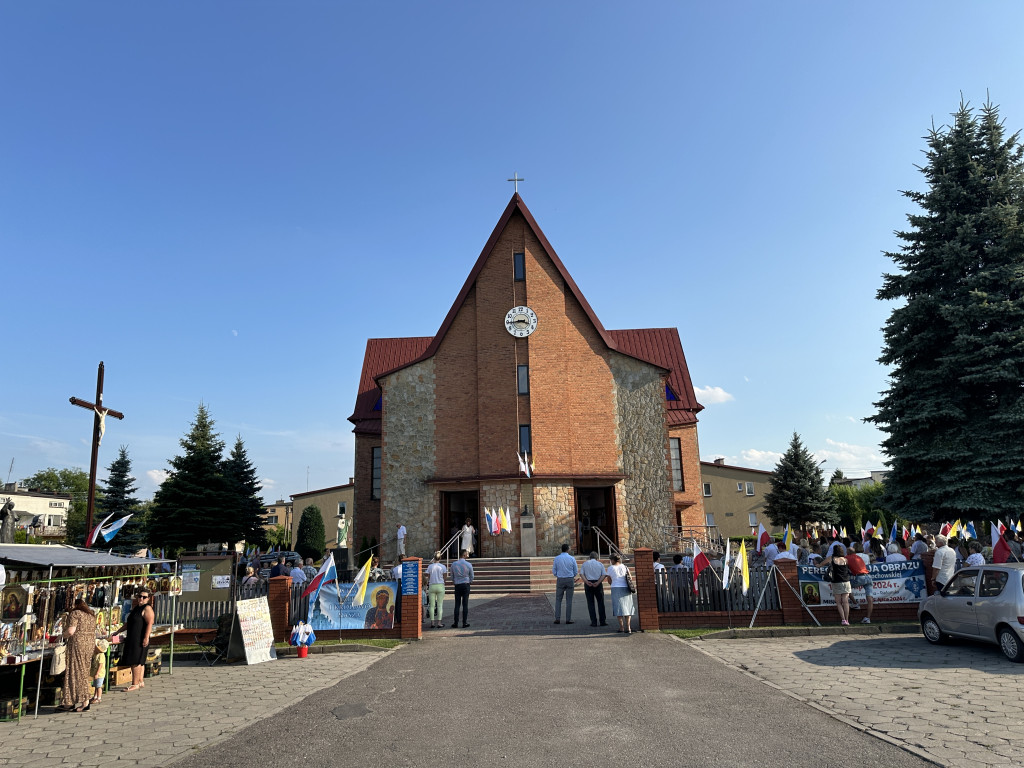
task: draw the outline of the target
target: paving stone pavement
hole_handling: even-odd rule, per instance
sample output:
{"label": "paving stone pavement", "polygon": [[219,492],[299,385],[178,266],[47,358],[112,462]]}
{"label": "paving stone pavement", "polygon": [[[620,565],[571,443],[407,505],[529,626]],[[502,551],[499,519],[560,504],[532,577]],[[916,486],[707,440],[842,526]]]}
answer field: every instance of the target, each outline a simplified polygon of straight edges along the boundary
{"label": "paving stone pavement", "polygon": [[1024,762],[1024,665],[1010,663],[996,647],[957,641],[945,646],[931,646],[920,636],[881,636],[861,637],[801,637],[762,639],[688,641],[688,645],[734,667],[739,668],[835,717],[887,739],[893,740],[942,765],[957,768],[969,766],[1023,766]]}
{"label": "paving stone pavement", "polygon": [[352,652],[310,655],[307,659],[286,658],[251,666],[243,664],[218,664],[212,667],[194,662],[175,661],[173,673],[148,679],[142,691],[127,693],[114,689],[104,694],[103,701],[84,713],[58,713],[51,707],[40,707],[40,718],[0,723],[0,765],[21,768],[52,768],[56,765],[93,766],[165,766],[179,758],[226,738],[254,721],[273,715],[313,694],[363,670],[391,652]]}

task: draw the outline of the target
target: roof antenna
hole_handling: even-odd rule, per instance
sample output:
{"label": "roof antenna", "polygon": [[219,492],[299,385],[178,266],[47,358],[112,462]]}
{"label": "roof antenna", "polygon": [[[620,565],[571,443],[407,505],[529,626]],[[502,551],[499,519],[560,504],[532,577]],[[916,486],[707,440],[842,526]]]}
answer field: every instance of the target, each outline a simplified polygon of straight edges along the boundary
{"label": "roof antenna", "polygon": [[517,173],[514,171],[514,177],[506,180],[510,182],[514,182],[515,186],[515,193],[518,194],[518,181],[523,181],[526,179],[518,177]]}

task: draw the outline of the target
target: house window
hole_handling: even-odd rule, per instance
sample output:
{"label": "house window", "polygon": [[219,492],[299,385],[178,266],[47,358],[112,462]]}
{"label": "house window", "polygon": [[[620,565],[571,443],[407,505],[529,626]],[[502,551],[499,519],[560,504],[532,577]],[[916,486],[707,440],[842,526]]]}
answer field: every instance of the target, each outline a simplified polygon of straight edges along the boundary
{"label": "house window", "polygon": [[746,482],[745,487],[745,496],[754,496],[754,486],[753,482]]}
{"label": "house window", "polygon": [[703,497],[711,497],[712,495],[711,483],[703,483]]}
{"label": "house window", "polygon": [[670,453],[673,491],[685,491],[681,460],[681,451],[680,438],[670,438]]}
{"label": "house window", "polygon": [[372,452],[371,491],[371,499],[381,499],[381,447],[373,447]]}
{"label": "house window", "polygon": [[738,482],[737,485],[737,491],[741,493],[744,489],[744,483],[742,482]]}
{"label": "house window", "polygon": [[705,517],[706,519],[706,525],[709,527],[715,527],[715,523],[714,514],[710,513],[706,513]]}
{"label": "house window", "polygon": [[278,519],[277,515],[272,515],[267,517],[266,522],[267,525],[278,525]]}
{"label": "house window", "polygon": [[519,449],[520,453],[527,453],[531,452],[531,430],[530,425],[519,425]]}
{"label": "house window", "polygon": [[514,281],[518,282],[525,281],[525,253],[514,253],[513,257],[514,263]]}
{"label": "house window", "polygon": [[758,521],[757,514],[752,512],[753,513],[748,513],[748,520],[750,527],[754,528],[758,527],[759,523]]}
{"label": "house window", "polygon": [[529,395],[529,369],[527,365],[517,365],[517,373],[518,395]]}

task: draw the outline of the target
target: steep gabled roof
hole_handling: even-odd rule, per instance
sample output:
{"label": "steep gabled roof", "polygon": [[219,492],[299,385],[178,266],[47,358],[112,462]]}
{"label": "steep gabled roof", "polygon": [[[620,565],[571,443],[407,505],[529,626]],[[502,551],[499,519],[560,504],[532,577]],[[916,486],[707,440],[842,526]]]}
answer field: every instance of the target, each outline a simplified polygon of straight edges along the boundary
{"label": "steep gabled roof", "polygon": [[677,328],[659,328],[607,331],[608,335],[614,340],[618,351],[668,370],[667,385],[676,399],[667,401],[669,427],[696,423],[696,414],[704,408],[696,399]]}
{"label": "steep gabled roof", "polygon": [[348,418],[356,425],[354,432],[360,433],[381,434],[381,412],[377,405],[382,393],[375,379],[385,371],[403,367],[420,356],[430,343],[433,337],[407,337],[409,338],[369,339],[367,343],[354,413]]}

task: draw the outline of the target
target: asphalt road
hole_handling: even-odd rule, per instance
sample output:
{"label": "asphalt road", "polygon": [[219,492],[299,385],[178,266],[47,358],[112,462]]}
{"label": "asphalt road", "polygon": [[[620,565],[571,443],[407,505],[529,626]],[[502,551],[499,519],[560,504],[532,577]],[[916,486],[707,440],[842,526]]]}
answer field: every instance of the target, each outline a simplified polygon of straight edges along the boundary
{"label": "asphalt road", "polygon": [[482,766],[513,765],[563,767],[596,764],[696,766],[821,766],[880,765],[890,768],[932,765],[915,756],[835,720],[662,634],[574,633],[488,637],[452,632],[429,633],[423,640],[391,654],[368,669],[310,696],[281,714],[244,728],[234,735],[174,764],[175,768],[217,768],[258,765],[279,768],[347,765],[365,768],[436,765]]}

